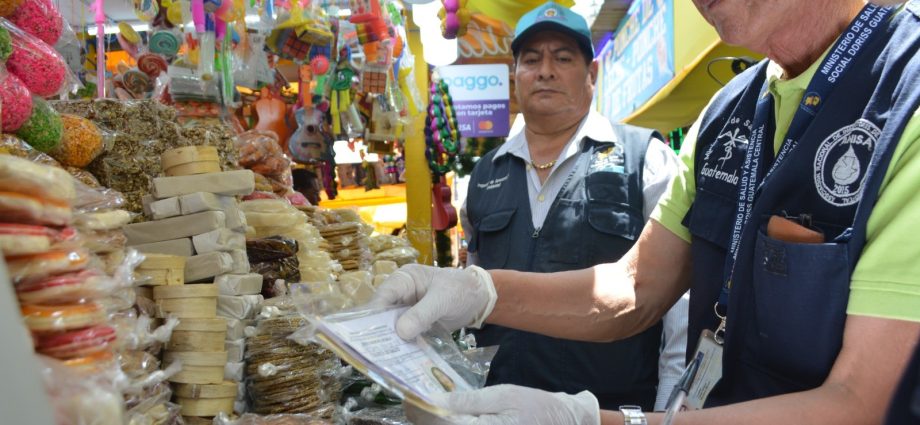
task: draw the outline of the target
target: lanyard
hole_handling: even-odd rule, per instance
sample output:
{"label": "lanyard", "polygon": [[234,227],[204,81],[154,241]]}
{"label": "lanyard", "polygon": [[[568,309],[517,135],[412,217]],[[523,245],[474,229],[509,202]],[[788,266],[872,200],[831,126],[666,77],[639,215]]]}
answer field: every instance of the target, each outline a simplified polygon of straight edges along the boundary
{"label": "lanyard", "polygon": [[825,57],[808,86],[790,125],[781,149],[768,169],[767,162],[772,155],[772,142],[775,130],[773,119],[774,101],[767,89],[768,81],[765,81],[754,112],[753,127],[738,186],[738,196],[728,258],[725,265],[723,288],[715,308],[717,316],[721,318],[720,331],[724,329],[732,280],[744,230],[750,219],[757,189],[795,149],[800,139],[812,122],[823,104],[812,99],[825,99],[836,87],[857,57],[884,32],[880,26],[893,9],[867,4],[839,38]]}

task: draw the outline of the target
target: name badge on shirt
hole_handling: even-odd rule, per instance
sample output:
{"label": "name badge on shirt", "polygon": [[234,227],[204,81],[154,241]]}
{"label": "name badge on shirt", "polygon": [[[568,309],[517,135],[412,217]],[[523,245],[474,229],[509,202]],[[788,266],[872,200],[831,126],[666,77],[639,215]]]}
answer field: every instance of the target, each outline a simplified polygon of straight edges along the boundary
{"label": "name badge on shirt", "polygon": [[590,172],[608,172],[625,173],[625,160],[623,147],[619,143],[599,150],[594,153],[590,166]]}
{"label": "name badge on shirt", "polygon": [[684,407],[689,410],[694,410],[701,409],[711,391],[722,377],[722,362],[723,346],[716,341],[713,331],[707,329],[702,332],[694,358],[700,357],[700,361],[699,366],[684,403]]}

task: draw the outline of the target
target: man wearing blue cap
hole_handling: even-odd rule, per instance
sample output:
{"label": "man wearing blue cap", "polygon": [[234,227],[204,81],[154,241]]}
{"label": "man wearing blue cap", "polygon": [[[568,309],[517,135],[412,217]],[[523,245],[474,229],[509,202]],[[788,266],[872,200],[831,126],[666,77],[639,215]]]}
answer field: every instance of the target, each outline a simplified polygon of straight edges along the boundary
{"label": "man wearing blue cap", "polygon": [[[618,260],[633,245],[653,208],[677,170],[676,156],[653,130],[612,123],[591,108],[597,70],[589,27],[581,16],[558,4],[550,1],[528,12],[519,20],[511,47],[514,55],[515,94],[523,116],[504,145],[482,157],[471,176],[468,195],[460,216],[468,236],[470,263],[488,269],[507,269],[538,272],[573,270]],[[683,369],[686,339],[686,300],[664,322],[666,345],[662,354],[662,323],[625,340],[605,343],[565,340],[490,324],[475,333],[478,345],[500,347],[491,365],[487,385],[514,384],[556,392],[576,393],[587,389],[597,397],[601,407],[613,409],[625,404],[637,404],[651,411],[660,395],[660,408]]]}

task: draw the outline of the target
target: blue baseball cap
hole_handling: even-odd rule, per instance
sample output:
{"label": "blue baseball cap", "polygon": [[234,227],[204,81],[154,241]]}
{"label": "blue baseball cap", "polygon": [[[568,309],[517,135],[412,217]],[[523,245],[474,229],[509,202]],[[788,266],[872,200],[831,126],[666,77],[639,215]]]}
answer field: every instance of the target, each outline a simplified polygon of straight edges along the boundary
{"label": "blue baseball cap", "polygon": [[520,49],[526,38],[541,31],[553,30],[567,34],[573,38],[586,56],[593,60],[594,51],[590,29],[584,18],[570,9],[552,1],[550,1],[522,15],[515,28],[515,35],[511,45],[514,56],[517,57]]}

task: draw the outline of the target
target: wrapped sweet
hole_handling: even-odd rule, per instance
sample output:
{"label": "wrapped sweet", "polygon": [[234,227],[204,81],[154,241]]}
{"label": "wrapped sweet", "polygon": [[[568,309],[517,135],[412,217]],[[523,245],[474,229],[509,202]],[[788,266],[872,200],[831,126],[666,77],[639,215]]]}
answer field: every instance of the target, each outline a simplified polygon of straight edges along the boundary
{"label": "wrapped sweet", "polygon": [[55,45],[62,34],[64,21],[58,9],[52,0],[23,0],[21,4],[9,18],[10,21],[28,33],[36,37],[51,46]]}
{"label": "wrapped sweet", "polygon": [[43,152],[49,152],[57,148],[61,141],[63,134],[63,124],[60,116],[51,106],[47,101],[38,97],[33,97],[32,102],[33,104],[32,113],[28,120],[20,127],[16,134],[36,149]]}
{"label": "wrapped sweet", "polygon": [[67,67],[62,57],[49,45],[23,31],[8,21],[0,19],[0,26],[8,30],[11,36],[12,46],[12,53],[7,61],[7,68],[9,72],[17,76],[33,94],[43,97],[48,97],[58,94],[66,81]]}
{"label": "wrapped sweet", "polygon": [[0,27],[0,61],[5,61],[9,57],[12,52],[12,42],[11,37],[9,31],[4,28]]}
{"label": "wrapped sweet", "polygon": [[93,122],[78,116],[63,113],[60,117],[63,127],[63,135],[58,146],[48,152],[53,158],[59,161],[62,165],[81,168],[90,164],[103,150],[104,143],[101,131]]}
{"label": "wrapped sweet", "polygon": [[22,81],[14,75],[8,73],[4,70],[0,68],[0,102],[2,102],[2,130],[5,132],[13,132],[19,129],[28,119],[32,111],[32,99],[28,90]]}

